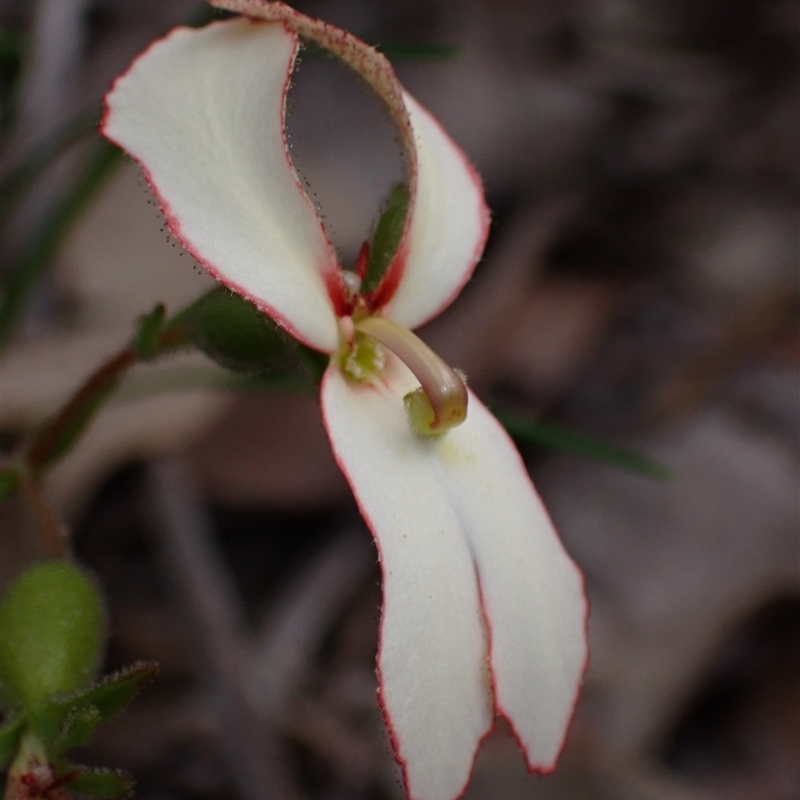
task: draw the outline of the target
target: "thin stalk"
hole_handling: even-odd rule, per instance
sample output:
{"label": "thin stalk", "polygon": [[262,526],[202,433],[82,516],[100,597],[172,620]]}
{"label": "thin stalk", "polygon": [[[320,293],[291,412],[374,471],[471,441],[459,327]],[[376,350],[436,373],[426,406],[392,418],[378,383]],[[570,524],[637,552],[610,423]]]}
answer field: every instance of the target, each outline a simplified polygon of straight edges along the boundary
{"label": "thin stalk", "polygon": [[[111,392],[115,389],[126,372],[141,359],[132,346],[128,345],[104,364],[92,374],[53,418],[42,427],[22,456],[23,463],[34,472],[39,471],[63,454],[82,431]],[[190,343],[189,330],[182,326],[169,326],[162,332],[159,344],[160,355]]]}
{"label": "thin stalk", "polygon": [[67,556],[69,551],[66,531],[50,507],[45,498],[40,484],[36,477],[24,470],[20,475],[19,484],[23,496],[34,516],[39,534],[39,539],[43,555],[47,558],[61,559]]}

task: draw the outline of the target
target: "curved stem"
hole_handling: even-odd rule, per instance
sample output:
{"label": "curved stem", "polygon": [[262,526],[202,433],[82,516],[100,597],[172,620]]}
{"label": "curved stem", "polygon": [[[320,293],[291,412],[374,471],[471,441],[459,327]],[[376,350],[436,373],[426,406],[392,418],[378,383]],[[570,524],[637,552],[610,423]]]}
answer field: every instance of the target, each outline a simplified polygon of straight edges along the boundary
{"label": "curved stem", "polygon": [[63,558],[68,555],[69,550],[66,531],[48,504],[43,494],[40,484],[36,478],[26,471],[20,474],[19,485],[23,496],[34,516],[37,526],[43,555],[47,558]]}
{"label": "curved stem", "polygon": [[119,381],[124,373],[137,361],[137,356],[130,347],[126,347],[92,374],[67,403],[40,431],[26,452],[24,459],[32,469],[39,470],[60,453],[63,441],[73,426],[81,417],[89,414],[99,398],[111,391]]}
{"label": "curved stem", "polygon": [[408,329],[391,320],[380,317],[367,317],[356,324],[356,329],[370,336],[390,350],[407,366],[420,382],[421,387],[428,399],[434,414],[434,419],[430,426],[432,432],[458,424],[466,418],[468,395],[463,379],[420,339]]}

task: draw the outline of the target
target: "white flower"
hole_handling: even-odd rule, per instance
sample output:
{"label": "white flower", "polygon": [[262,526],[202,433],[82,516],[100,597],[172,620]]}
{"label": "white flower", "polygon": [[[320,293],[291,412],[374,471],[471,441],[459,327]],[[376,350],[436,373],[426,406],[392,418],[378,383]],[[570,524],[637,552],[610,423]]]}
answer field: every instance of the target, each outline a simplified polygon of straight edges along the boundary
{"label": "white flower", "polygon": [[[489,226],[479,178],[463,154],[430,115],[401,88],[385,58],[345,32],[263,0],[218,0],[217,4],[250,15],[194,30],[181,27],[150,47],[115,84],[108,96],[102,132],[129,152],[142,166],[176,237],[221,282],[252,301],[306,345],[332,356],[321,386],[322,411],[335,456],[375,537],[383,572],[383,604],[378,661],[381,702],[410,796],[416,800],[450,800],[464,792],[479,743],[499,713],[510,722],[531,770],[551,771],[562,747],[586,661],[586,608],[581,575],[565,552],[507,433],[473,394],[464,419],[468,393],[460,379],[409,331],[444,310],[468,279],[482,251]],[[301,34],[315,40],[354,67],[384,99],[401,134],[409,167],[410,206],[398,250],[378,286],[360,297],[353,273],[345,279],[315,210],[298,181],[285,142],[284,102]],[[427,408],[435,435],[422,436],[412,428],[402,398],[421,383],[422,410],[411,410],[418,428]]]}

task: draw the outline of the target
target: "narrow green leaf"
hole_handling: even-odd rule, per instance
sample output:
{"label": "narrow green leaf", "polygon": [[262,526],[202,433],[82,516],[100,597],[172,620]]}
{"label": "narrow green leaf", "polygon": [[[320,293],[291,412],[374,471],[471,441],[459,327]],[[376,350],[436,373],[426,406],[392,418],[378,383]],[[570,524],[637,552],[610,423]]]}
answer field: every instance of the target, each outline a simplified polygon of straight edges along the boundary
{"label": "narrow green leaf", "polygon": [[672,473],[668,467],[629,449],[616,446],[596,437],[584,434],[569,428],[552,423],[533,420],[493,407],[492,412],[515,440],[575,454],[584,458],[600,461],[619,468],[660,480],[670,479]]}
{"label": "narrow green leaf", "polygon": [[160,353],[161,336],[164,326],[166,314],[166,309],[164,305],[159,303],[150,313],[144,315],[139,318],[138,327],[134,341],[134,349],[139,357],[144,360],[150,360]]}
{"label": "narrow green leaf", "polygon": [[132,778],[122,771],[115,771],[104,769],[93,769],[85,767],[76,767],[78,774],[68,785],[69,793],[75,793],[81,796],[101,800],[112,800],[130,795],[134,788],[134,782]]}
{"label": "narrow green leaf", "polygon": [[142,688],[154,680],[158,672],[158,665],[153,662],[140,662],[104,678],[84,691],[60,701],[59,705],[76,714],[87,709],[93,709],[99,720],[105,720],[121,712],[131,701]]}
{"label": "narrow green leaf", "polygon": [[368,293],[374,291],[385,273],[398,247],[402,233],[409,202],[409,194],[408,187],[403,183],[398,183],[392,189],[387,199],[385,208],[376,226],[371,242],[367,270],[362,283],[362,293]]}
{"label": "narrow green leaf", "polygon": [[10,720],[0,728],[0,771],[4,770],[8,765],[16,754],[21,736],[25,725],[25,716],[20,714]]}
{"label": "narrow green leaf", "polygon": [[94,146],[82,170],[70,187],[52,205],[9,266],[7,277],[0,285],[0,345],[4,344],[14,325],[20,317],[37,284],[44,275],[67,232],[89,202],[124,158],[122,151],[105,141],[98,141]]}
{"label": "narrow green leaf", "polygon": [[17,469],[13,467],[7,468],[0,468],[0,503],[13,495],[16,491],[19,485],[19,473]]}
{"label": "narrow green leaf", "polygon": [[293,341],[282,330],[278,325],[247,300],[220,286],[205,296],[195,309],[192,320],[194,344],[211,358],[226,369],[255,376],[264,376],[288,372],[297,367],[299,360],[298,352]]}
{"label": "narrow green leaf", "polygon": [[67,122],[49,138],[31,152],[23,162],[0,182],[0,224],[4,223],[20,199],[42,174],[65,152],[82,139],[95,133],[103,109],[98,105],[81,112]]}

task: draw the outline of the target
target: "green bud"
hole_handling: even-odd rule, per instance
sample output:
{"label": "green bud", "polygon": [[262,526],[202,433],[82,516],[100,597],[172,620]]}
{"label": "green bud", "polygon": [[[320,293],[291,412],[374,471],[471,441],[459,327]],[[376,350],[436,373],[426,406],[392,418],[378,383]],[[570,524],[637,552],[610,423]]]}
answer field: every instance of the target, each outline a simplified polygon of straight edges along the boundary
{"label": "green bud", "polygon": [[40,710],[53,696],[73,692],[87,686],[96,673],[101,652],[104,612],[101,599],[93,583],[78,567],[63,561],[49,561],[31,567],[19,576],[8,591],[0,604],[0,686],[5,701],[29,710]]}
{"label": "green bud", "polygon": [[287,371],[298,364],[298,355],[290,338],[268,317],[250,302],[224,288],[220,287],[206,295],[193,313],[192,323],[194,343],[205,353],[224,368],[256,376],[263,376]]}

